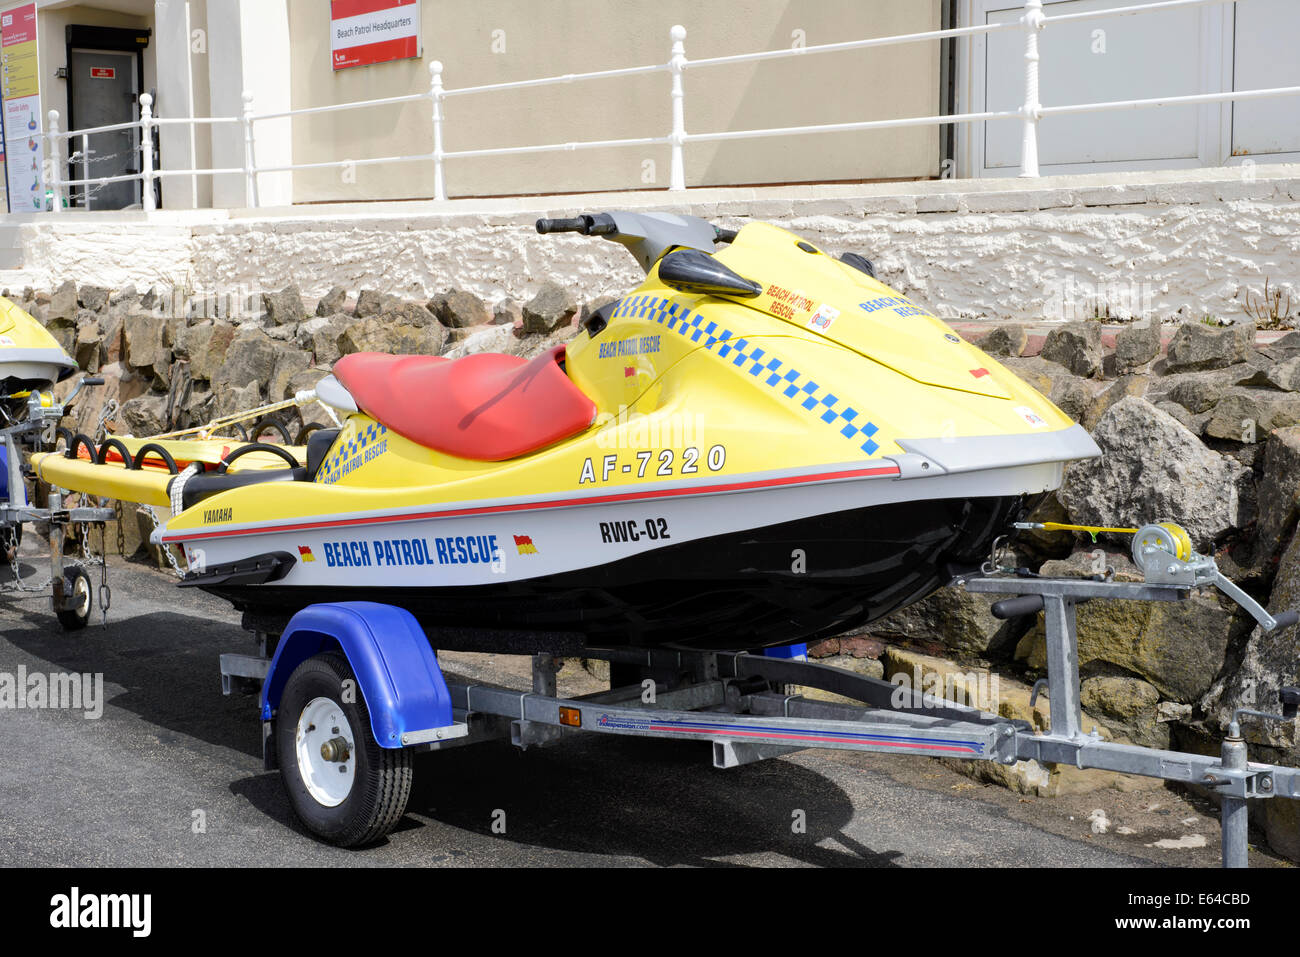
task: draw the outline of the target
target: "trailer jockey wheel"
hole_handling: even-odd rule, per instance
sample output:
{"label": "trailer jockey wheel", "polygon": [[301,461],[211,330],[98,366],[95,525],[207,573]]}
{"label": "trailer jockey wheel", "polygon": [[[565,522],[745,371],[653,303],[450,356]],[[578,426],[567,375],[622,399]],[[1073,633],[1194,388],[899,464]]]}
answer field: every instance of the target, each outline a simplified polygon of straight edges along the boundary
{"label": "trailer jockey wheel", "polygon": [[92,599],[93,591],[91,580],[87,570],[79,565],[64,570],[64,608],[56,609],[56,618],[66,631],[76,631],[84,628],[89,620],[93,605]]}
{"label": "trailer jockey wheel", "polygon": [[402,817],[410,794],[413,773],[411,753],[404,749],[381,749],[374,740],[369,713],[347,658],[334,652],[316,655],[298,666],[287,681],[276,716],[276,746],[283,782],[296,815],[313,834],[335,845],[349,847],[372,843],[387,834]]}

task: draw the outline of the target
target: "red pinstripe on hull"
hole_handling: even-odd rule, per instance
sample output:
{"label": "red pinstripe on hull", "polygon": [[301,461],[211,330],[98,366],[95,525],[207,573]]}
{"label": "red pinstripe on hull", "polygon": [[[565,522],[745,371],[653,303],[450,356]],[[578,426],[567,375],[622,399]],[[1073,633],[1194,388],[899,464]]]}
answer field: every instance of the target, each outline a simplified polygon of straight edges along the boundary
{"label": "red pinstripe on hull", "polygon": [[321,521],[292,523],[254,528],[175,533],[162,536],[164,542],[183,542],[281,532],[343,527],[514,512],[588,505],[597,505],[680,496],[751,490],[853,478],[896,476],[900,474],[897,466],[892,465],[801,476],[790,476],[756,481],[640,492],[635,492],[534,502],[483,506],[464,509],[447,509],[383,516],[369,516],[357,518],[337,518]]}

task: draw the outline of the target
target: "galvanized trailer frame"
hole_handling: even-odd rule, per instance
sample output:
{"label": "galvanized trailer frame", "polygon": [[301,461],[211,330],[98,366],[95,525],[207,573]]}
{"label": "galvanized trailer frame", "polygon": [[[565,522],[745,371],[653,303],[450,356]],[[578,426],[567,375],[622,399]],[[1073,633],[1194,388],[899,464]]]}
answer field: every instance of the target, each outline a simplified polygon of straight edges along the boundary
{"label": "galvanized trailer frame", "polygon": [[[1075,605],[1088,600],[1186,601],[1194,586],[1070,579],[1007,577],[981,574],[957,580],[970,592],[1022,596],[994,605],[1000,618],[1045,610],[1048,671],[1046,689],[1050,702],[1050,730],[1036,730],[1025,721],[1009,719],[888,682],[820,664],[747,653],[712,653],[655,649],[588,649],[584,655],[639,674],[643,680],[584,697],[562,697],[557,692],[555,655],[533,655],[533,689],[526,691],[449,681],[452,725],[402,734],[400,745],[417,750],[437,750],[504,738],[519,748],[544,746],[575,732],[710,741],[714,766],[728,768],[789,754],[809,747],[989,761],[1010,765],[1022,760],[1068,764],[1200,785],[1222,796],[1223,866],[1247,867],[1247,800],[1300,797],[1300,769],[1248,762],[1236,720],[1218,758],[1109,742],[1082,727]],[[268,676],[274,639],[264,635],[259,656],[222,655],[223,686],[227,694],[241,683],[256,687]],[[860,705],[813,700],[785,691],[791,685],[818,689],[858,701]],[[271,741],[273,712],[264,709],[264,742]],[[1276,720],[1295,720],[1294,703],[1282,715],[1261,715]],[[275,766],[274,754],[266,752],[267,768]],[[438,634],[425,633],[436,649]]]}
{"label": "galvanized trailer frame", "polygon": [[[62,493],[57,489],[50,489],[48,508],[35,507],[28,499],[24,474],[22,450],[24,443],[53,445],[58,423],[81,388],[86,385],[102,384],[102,380],[83,379],[63,405],[43,405],[39,400],[29,403],[29,419],[0,431],[0,447],[5,448],[7,498],[0,499],[0,530],[38,522],[48,523],[48,549],[50,573],[51,607],[55,613],[73,610],[78,598],[65,587],[64,544],[67,529],[73,525],[106,523],[115,517],[114,509],[91,507],[64,508]],[[17,561],[6,562],[0,553],[0,566],[10,564],[17,569]],[[22,589],[16,570],[14,588]],[[6,586],[0,585],[1,594]]]}

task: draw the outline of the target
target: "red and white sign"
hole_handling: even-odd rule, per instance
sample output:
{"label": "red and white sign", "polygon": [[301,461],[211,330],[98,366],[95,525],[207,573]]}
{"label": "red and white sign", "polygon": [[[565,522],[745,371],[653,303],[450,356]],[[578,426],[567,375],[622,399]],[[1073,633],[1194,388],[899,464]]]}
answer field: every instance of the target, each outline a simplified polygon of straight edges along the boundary
{"label": "red and white sign", "polygon": [[92,78],[105,79],[115,79],[116,75],[116,68],[100,67],[92,67],[90,73]]}
{"label": "red and white sign", "polygon": [[420,56],[420,0],[331,0],[331,56],[333,69],[337,70]]}

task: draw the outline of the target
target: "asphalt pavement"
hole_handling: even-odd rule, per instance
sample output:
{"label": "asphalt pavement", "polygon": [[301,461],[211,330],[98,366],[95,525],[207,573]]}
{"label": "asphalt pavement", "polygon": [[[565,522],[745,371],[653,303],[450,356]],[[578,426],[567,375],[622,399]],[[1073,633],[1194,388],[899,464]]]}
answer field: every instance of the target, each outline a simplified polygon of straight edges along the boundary
{"label": "asphalt pavement", "polygon": [[[217,655],[254,648],[231,607],[142,564],[110,561],[113,601],[107,625],[65,634],[43,600],[0,591],[0,674],[68,672],[102,674],[107,702],[97,720],[71,710],[0,709],[0,865],[193,865],[658,866],[971,867],[1192,866],[1218,863],[1218,830],[1212,807],[1161,785],[1053,799],[1029,797],[973,781],[931,759],[812,750],[727,771],[712,768],[708,744],[578,735],[526,753],[496,742],[418,756],[415,789],[407,814],[394,833],[378,846],[349,852],[324,845],[303,831],[284,796],[278,772],[263,771],[256,697],[222,695]],[[510,656],[445,654],[442,662],[449,675],[527,688],[528,660]],[[570,662],[560,674],[561,691],[592,690],[592,677]],[[1092,833],[1097,809],[1110,822],[1105,834]],[[1255,864],[1277,863],[1256,853]]]}

